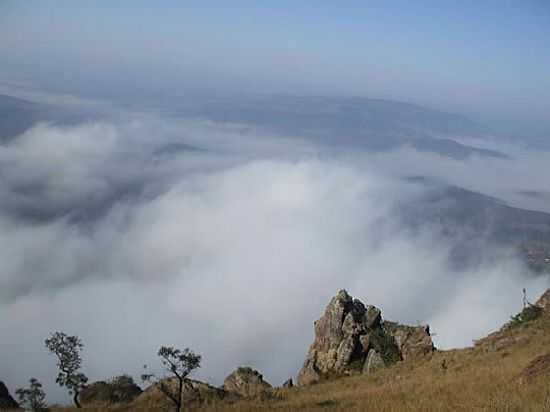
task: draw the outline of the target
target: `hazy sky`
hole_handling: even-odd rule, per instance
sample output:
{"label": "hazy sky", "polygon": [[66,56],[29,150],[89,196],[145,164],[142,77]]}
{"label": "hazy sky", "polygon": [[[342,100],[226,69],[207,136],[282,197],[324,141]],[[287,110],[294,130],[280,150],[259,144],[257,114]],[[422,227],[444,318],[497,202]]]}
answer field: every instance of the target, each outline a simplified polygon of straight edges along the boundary
{"label": "hazy sky", "polygon": [[219,2],[197,1],[96,1],[92,2],[56,1],[5,1],[0,2],[0,80],[27,83],[44,89],[105,97],[130,99],[244,92],[359,95],[399,99],[469,114],[513,132],[541,133],[550,129],[547,113],[550,106],[550,53],[547,48],[550,35],[550,4],[546,1],[394,1],[390,2],[358,1],[286,1],[268,2],[246,1]]}

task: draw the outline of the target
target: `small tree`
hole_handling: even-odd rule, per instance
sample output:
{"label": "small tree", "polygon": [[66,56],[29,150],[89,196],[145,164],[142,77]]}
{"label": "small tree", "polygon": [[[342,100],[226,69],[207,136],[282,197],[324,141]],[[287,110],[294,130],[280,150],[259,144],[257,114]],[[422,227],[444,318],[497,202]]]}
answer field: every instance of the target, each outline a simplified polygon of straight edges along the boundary
{"label": "small tree", "polygon": [[81,367],[82,359],[80,353],[83,347],[83,345],[79,337],[75,336],[69,336],[62,332],[54,332],[49,339],[45,339],[45,345],[47,349],[57,357],[57,364],[59,371],[56,381],[61,387],[67,387],[77,408],[81,408],[79,401],[79,394],[89,379],[83,373],[79,372]]}
{"label": "small tree", "polygon": [[[162,368],[169,373],[162,377],[159,377],[154,374],[143,374],[141,378],[145,382],[157,383],[162,393],[174,403],[176,412],[182,412],[183,402],[182,394],[185,382],[192,371],[200,367],[201,356],[194,353],[188,348],[182,350],[163,346],[158,350],[158,355],[161,359]],[[176,387],[168,383],[168,377],[176,380]]]}
{"label": "small tree", "polygon": [[21,405],[27,409],[34,412],[43,412],[47,410],[47,406],[45,402],[45,393],[42,388],[42,384],[35,378],[31,378],[29,382],[30,383],[28,388],[20,388],[16,390],[16,395],[17,395]]}

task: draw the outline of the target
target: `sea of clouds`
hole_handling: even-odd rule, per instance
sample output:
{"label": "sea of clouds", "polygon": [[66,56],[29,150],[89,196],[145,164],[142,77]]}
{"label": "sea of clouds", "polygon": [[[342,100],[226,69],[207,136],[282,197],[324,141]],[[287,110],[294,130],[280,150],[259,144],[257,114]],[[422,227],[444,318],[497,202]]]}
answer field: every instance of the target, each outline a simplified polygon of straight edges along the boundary
{"label": "sea of clouds", "polygon": [[[457,271],[447,263],[451,244],[429,228],[413,232],[402,226],[394,208],[422,197],[422,187],[402,180],[407,176],[428,176],[520,203],[526,200],[516,195],[518,189],[544,190],[541,174],[549,155],[518,149],[508,160],[472,158],[460,161],[403,148],[385,154],[337,153],[291,136],[276,136],[253,127],[140,115],[123,121],[93,122],[70,126],[41,123],[0,147],[0,377],[13,390],[33,376],[44,382],[50,401],[65,401],[64,392],[55,386],[55,359],[45,351],[43,340],[56,329],[80,336],[84,343],[84,370],[93,381],[124,373],[140,376],[144,363],[156,368],[156,351],[161,344],[191,348],[205,357],[197,376],[218,385],[238,365],[257,367],[273,385],[297,374],[313,336],[313,324],[330,298],[342,287],[366,303],[378,305],[387,319],[416,324],[430,323],[438,347],[465,346],[498,327],[521,308],[521,289],[526,287],[532,300],[549,285],[548,278],[528,276],[522,263],[510,256]],[[530,206],[543,208],[543,202],[534,198]]]}

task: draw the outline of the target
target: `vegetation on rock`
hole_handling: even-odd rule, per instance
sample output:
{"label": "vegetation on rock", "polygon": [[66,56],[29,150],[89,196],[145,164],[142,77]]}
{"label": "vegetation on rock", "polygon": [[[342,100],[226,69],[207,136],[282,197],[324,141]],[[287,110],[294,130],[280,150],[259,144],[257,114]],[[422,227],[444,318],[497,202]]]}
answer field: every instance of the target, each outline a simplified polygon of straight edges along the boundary
{"label": "vegetation on rock", "polygon": [[515,315],[511,317],[509,324],[511,327],[515,327],[523,325],[536,319],[540,317],[544,309],[536,305],[528,304],[522,311]]}

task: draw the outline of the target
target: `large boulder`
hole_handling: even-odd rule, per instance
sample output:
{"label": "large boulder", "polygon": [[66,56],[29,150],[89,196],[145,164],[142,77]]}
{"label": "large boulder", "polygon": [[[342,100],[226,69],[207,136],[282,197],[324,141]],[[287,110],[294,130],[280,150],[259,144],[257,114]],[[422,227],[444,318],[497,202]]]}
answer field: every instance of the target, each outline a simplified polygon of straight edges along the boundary
{"label": "large boulder", "polygon": [[341,290],[331,300],[321,318],[314,323],[315,335],[314,341],[310,347],[304,364],[298,375],[298,385],[309,385],[332,375],[339,375],[360,372],[366,373],[371,372],[378,368],[389,365],[399,360],[416,356],[430,352],[434,349],[428,327],[412,327],[383,321],[381,311],[374,306],[363,304],[360,300],[352,298],[345,290]]}
{"label": "large boulder", "polygon": [[268,382],[264,381],[263,376],[258,371],[248,367],[239,367],[228,376],[224,381],[223,387],[225,391],[237,394],[243,397],[255,397],[267,393],[273,388]]}
{"label": "large boulder", "polygon": [[123,375],[115,378],[108,382],[102,381],[95,382],[86,386],[81,392],[79,396],[79,401],[84,405],[97,404],[127,403],[131,402],[139,396],[142,392],[141,388],[135,384],[133,380],[130,376]]}
{"label": "large boulder", "polygon": [[7,388],[4,383],[0,380],[0,410],[3,410],[18,409],[19,407],[18,403],[12,398]]}
{"label": "large boulder", "polygon": [[384,324],[385,329],[393,336],[403,359],[404,360],[421,356],[433,352],[434,348],[430,333],[429,326],[412,326],[404,325],[393,322],[385,321]]}

